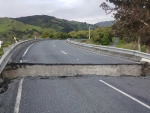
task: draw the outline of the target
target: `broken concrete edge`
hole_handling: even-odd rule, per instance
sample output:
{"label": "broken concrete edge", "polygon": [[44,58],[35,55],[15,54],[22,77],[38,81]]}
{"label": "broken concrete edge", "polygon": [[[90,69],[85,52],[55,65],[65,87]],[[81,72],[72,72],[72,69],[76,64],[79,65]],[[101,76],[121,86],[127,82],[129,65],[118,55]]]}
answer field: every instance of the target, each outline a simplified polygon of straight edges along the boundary
{"label": "broken concrete edge", "polygon": [[[150,63],[150,59],[148,59],[149,54],[144,53],[135,51],[132,50],[121,49],[124,51],[126,51],[125,53],[123,52],[119,53],[121,52],[116,51],[112,51],[112,50],[111,46],[110,48],[108,47],[102,46],[103,48],[94,47],[90,46],[92,47],[88,46],[91,44],[80,43],[70,42],[72,41],[68,40],[66,42],[71,45],[84,49],[95,52],[101,54],[112,56],[113,56],[124,59],[135,61],[140,63],[143,64],[147,62]],[[143,58],[145,55],[147,58]],[[132,54],[131,55],[131,51],[134,53]],[[96,44],[95,46],[97,46]],[[104,48],[106,49],[103,49]],[[128,52],[129,51],[129,54]]]}
{"label": "broken concrete edge", "polygon": [[92,64],[88,63],[84,64],[86,63],[81,64],[83,63],[79,64],[73,63],[18,63],[12,62],[9,64],[6,65],[9,66],[14,66],[19,65],[17,66],[25,65],[26,67],[26,65],[30,66],[35,65],[39,65],[43,66],[41,65],[49,66],[62,65],[68,65],[72,66],[77,65],[84,65],[82,66],[86,65],[84,66],[91,65],[142,65],[140,64],[132,63],[128,64],[124,63],[120,63],[108,64],[94,64],[90,63]]}
{"label": "broken concrete edge", "polygon": [[143,64],[146,63],[150,64],[150,59],[142,58],[140,62]]}
{"label": "broken concrete edge", "polygon": [[143,65],[138,65],[134,64],[136,65],[24,65],[20,67],[19,65],[14,66],[16,67],[11,68],[11,66],[3,71],[2,73],[3,77],[13,79],[11,78],[23,77],[32,76],[30,77],[43,76],[68,76],[85,75],[92,75],[114,76],[128,75],[129,76],[141,76],[145,70],[142,66]]}
{"label": "broken concrete edge", "polygon": [[22,47],[20,46],[25,46],[23,45],[30,42],[34,42],[41,41],[44,39],[36,39],[32,40],[28,40],[20,42],[19,42],[15,44],[4,54],[0,60],[0,73],[1,73],[7,64],[8,63],[12,62],[11,61],[11,57],[13,56],[14,52],[18,50],[18,48]]}

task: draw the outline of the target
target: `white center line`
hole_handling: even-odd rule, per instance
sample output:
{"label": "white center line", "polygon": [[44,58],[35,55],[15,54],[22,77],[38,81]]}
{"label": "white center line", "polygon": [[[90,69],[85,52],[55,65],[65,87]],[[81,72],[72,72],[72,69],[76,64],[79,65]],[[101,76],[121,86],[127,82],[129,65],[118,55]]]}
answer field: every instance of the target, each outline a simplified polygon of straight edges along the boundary
{"label": "white center line", "polygon": [[67,54],[66,52],[62,51],[61,50],[62,53]]}
{"label": "white center line", "polygon": [[24,57],[30,48],[30,47],[34,45],[34,43],[28,47],[24,53],[23,56]]}
{"label": "white center line", "polygon": [[142,102],[128,94],[120,90],[109,84],[102,80],[98,80],[101,82],[105,84],[115,90],[126,96],[140,104],[149,109],[150,109],[150,106]]}
{"label": "white center line", "polygon": [[22,88],[23,80],[25,79],[21,79],[19,83],[18,92],[16,99],[15,108],[14,109],[14,113],[19,113],[20,102],[21,98]]}

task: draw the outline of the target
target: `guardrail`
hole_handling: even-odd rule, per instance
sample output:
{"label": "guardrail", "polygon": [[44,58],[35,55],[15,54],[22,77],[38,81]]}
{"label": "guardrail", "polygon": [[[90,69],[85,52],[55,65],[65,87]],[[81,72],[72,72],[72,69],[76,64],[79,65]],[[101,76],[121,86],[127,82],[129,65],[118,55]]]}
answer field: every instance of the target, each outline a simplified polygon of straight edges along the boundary
{"label": "guardrail", "polygon": [[78,42],[72,41],[69,39],[68,38],[67,43],[83,48],[86,49],[102,54],[110,55],[123,58],[139,62],[150,62],[150,54],[145,53],[134,50],[125,49],[113,47],[104,46],[91,44],[82,43]]}
{"label": "guardrail", "polygon": [[23,46],[26,46],[24,44],[32,43],[33,41],[33,43],[39,41],[43,40],[41,39],[35,39],[33,40],[28,40],[19,42],[12,45],[7,48],[4,49],[4,55],[1,57],[0,62],[0,73],[1,73],[7,64],[14,53],[17,49]]}

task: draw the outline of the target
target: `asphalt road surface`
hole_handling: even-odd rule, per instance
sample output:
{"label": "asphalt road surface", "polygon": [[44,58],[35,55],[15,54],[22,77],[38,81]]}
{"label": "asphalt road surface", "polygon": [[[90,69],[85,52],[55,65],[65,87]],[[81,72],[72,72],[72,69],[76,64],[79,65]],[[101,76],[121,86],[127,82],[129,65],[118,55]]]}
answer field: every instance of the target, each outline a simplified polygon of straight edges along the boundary
{"label": "asphalt road surface", "polygon": [[150,78],[146,77],[111,77],[107,76],[107,77],[102,76],[86,75],[88,76],[72,77],[68,77],[64,78],[60,77],[36,77],[34,78],[30,77],[24,78],[20,78],[13,80],[13,82],[9,84],[8,90],[0,95],[0,113],[150,113],[150,95],[149,97],[150,91]]}
{"label": "asphalt road surface", "polygon": [[[18,78],[11,81],[8,86],[8,90],[0,94],[0,113],[150,113],[150,77],[134,77],[130,76],[112,77],[107,76],[85,75],[80,75],[73,77],[34,77]],[[107,56],[102,55],[83,50],[78,48],[67,44],[64,40],[49,40],[35,43],[24,48],[18,54],[13,61],[17,63],[54,64],[129,64],[134,62]]]}
{"label": "asphalt road surface", "polygon": [[67,44],[65,40],[48,40],[44,41],[41,41],[33,44],[23,49],[18,54],[13,60],[13,62],[18,63],[32,63],[37,64],[35,63],[44,64],[133,64],[134,62],[121,59],[114,57],[107,56],[94,53],[78,48],[71,45]]}

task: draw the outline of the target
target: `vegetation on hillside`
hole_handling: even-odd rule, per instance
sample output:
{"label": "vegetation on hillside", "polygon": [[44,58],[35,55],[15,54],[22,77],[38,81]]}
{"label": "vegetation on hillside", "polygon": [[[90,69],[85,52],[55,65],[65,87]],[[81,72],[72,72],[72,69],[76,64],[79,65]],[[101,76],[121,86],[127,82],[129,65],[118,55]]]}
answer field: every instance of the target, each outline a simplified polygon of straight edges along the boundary
{"label": "vegetation on hillside", "polygon": [[25,24],[22,23],[9,18],[0,18],[0,40],[5,41],[9,41],[13,42],[13,38],[16,37],[22,39],[32,38],[31,37],[36,31],[39,36],[42,32],[42,29],[40,27],[31,25]]}
{"label": "vegetation on hillside", "polygon": [[[91,30],[90,32],[90,36],[91,40],[87,40],[87,43],[96,44],[109,45],[112,41],[112,36],[113,38],[112,31],[111,27],[99,27],[94,30]],[[69,33],[70,34],[72,38],[79,39],[88,39],[89,37],[89,32],[88,30],[86,31],[77,31],[79,32],[73,31]]]}
{"label": "vegetation on hillside", "polygon": [[[94,25],[90,25],[86,23],[71,21],[69,21],[61,19],[56,19],[58,18],[43,15],[41,16],[36,16],[24,17],[16,19],[15,20],[10,18],[0,18],[0,40],[2,40],[4,42],[1,49],[0,54],[2,54],[2,48],[7,46],[10,45],[16,41],[14,41],[14,37],[15,37],[19,40],[33,39],[34,37],[38,38],[39,37],[43,38],[60,39],[74,38],[77,39],[88,39],[89,37],[89,33],[88,26],[91,26],[91,32],[90,30],[92,44],[93,43],[95,43],[105,45],[109,45],[112,41],[112,33],[111,27],[101,27],[95,28],[98,26]],[[33,25],[28,25],[31,24]]]}
{"label": "vegetation on hillside", "polygon": [[21,22],[25,24],[28,24],[38,26],[42,28],[42,29],[47,28],[53,29],[60,32],[67,32],[67,33],[72,31],[87,30],[89,25],[90,27],[91,25],[91,29],[97,28],[97,25],[94,25],[88,24],[85,22],[70,21],[63,19],[56,18],[51,16],[43,15],[37,15],[33,16],[29,16],[25,17],[15,18],[14,19]]}

